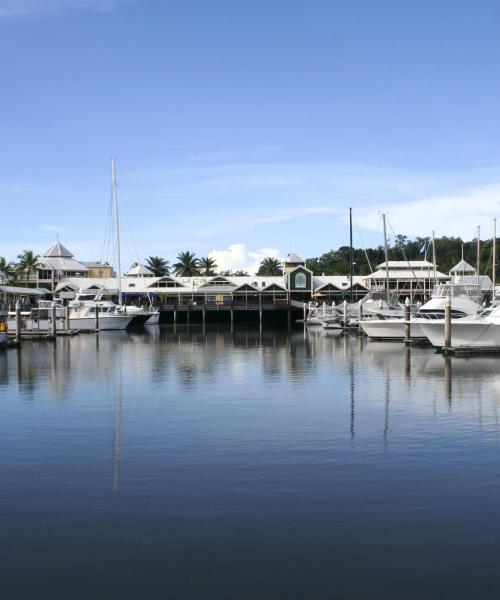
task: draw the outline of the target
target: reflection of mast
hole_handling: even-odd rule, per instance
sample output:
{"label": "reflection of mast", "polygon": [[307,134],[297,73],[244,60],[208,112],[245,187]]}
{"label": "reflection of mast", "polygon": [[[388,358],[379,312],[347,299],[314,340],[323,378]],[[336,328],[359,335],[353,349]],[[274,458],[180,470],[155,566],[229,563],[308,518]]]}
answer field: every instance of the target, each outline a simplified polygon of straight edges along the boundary
{"label": "reflection of mast", "polygon": [[389,424],[389,415],[390,393],[390,387],[389,378],[387,375],[386,380],[385,400],[384,421],[384,430],[383,432],[384,446],[387,447],[388,438]]}
{"label": "reflection of mast", "polygon": [[451,412],[452,406],[452,372],[451,357],[447,355],[444,358],[444,376],[445,392],[445,396],[448,401],[448,407]]}
{"label": "reflection of mast", "polygon": [[351,440],[353,440],[355,431],[355,402],[354,379],[354,362],[353,357],[351,354],[350,371],[350,428]]}
{"label": "reflection of mast", "polygon": [[121,435],[122,413],[122,380],[121,363],[119,369],[119,375],[117,385],[116,401],[115,420],[114,445],[114,463],[113,486],[113,491],[116,491],[118,488],[120,476],[121,450]]}

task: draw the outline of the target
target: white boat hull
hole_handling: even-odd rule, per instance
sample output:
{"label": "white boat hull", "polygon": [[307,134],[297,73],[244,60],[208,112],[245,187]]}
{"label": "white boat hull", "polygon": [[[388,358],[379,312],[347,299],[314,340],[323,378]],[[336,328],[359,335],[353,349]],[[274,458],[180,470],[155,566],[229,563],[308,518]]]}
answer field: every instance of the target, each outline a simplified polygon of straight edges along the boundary
{"label": "white boat hull", "polygon": [[[99,316],[99,330],[121,330],[126,329],[132,320],[133,316]],[[41,319],[37,320],[29,318],[23,318],[21,322],[21,327],[23,331],[36,332],[45,332],[49,333],[51,330],[51,322],[47,319]],[[95,331],[96,327],[96,322],[94,317],[83,317],[81,318],[70,318],[69,326],[71,330],[84,331]],[[66,324],[64,319],[58,319],[56,325],[58,331],[66,330]],[[15,319],[9,319],[7,323],[8,331],[16,331],[16,323]]]}
{"label": "white boat hull", "polygon": [[[405,322],[401,319],[388,319],[384,320],[368,320],[359,322],[360,326],[367,336],[374,340],[378,339],[391,340],[403,340],[405,337]],[[410,339],[425,339],[425,335],[421,326],[421,320],[410,320]]]}
{"label": "white boat hull", "polygon": [[159,310],[150,316],[145,323],[145,325],[155,325],[159,324],[160,316]]}
{"label": "white boat hull", "polygon": [[[495,323],[481,322],[477,320],[465,320],[462,322],[458,321],[452,321],[451,334],[451,346],[454,348],[500,348],[500,323]],[[423,330],[433,346],[441,348],[444,347],[444,331],[445,327],[444,320],[435,320],[423,325]]]}

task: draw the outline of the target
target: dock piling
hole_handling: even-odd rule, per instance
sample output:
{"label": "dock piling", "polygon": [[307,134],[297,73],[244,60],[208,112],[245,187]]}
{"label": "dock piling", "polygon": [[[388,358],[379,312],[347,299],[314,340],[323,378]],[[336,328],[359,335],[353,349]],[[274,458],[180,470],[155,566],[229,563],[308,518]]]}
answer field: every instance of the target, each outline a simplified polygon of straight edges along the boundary
{"label": "dock piling", "polygon": [[69,331],[70,329],[70,310],[69,305],[66,305],[65,308],[65,327],[66,331]]}
{"label": "dock piling", "polygon": [[57,332],[57,309],[55,301],[53,301],[51,307],[51,334],[54,339],[56,338]]}
{"label": "dock piling", "polygon": [[444,337],[444,348],[446,352],[449,352],[451,348],[452,329],[451,318],[451,298],[447,296],[445,307],[445,314]]}
{"label": "dock piling", "polygon": [[96,333],[99,333],[99,306],[96,306],[95,313],[95,329]]}
{"label": "dock piling", "polygon": [[16,303],[15,308],[15,316],[16,330],[16,334],[15,339],[16,343],[20,343],[21,339],[21,305],[19,299]]}
{"label": "dock piling", "polygon": [[410,311],[410,303],[409,298],[406,298],[404,306],[404,339],[405,345],[411,345],[411,334]]}

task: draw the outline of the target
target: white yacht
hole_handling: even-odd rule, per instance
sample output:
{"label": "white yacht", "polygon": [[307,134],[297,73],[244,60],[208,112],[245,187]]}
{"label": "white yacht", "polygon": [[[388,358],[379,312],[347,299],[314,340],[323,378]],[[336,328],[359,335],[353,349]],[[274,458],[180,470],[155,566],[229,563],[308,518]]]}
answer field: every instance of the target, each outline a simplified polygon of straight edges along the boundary
{"label": "white yacht", "polygon": [[333,315],[336,314],[338,309],[335,308],[335,304],[329,305],[324,301],[321,306],[315,306],[310,303],[308,309],[308,314],[306,320],[306,326],[321,326],[324,319]]}
{"label": "white yacht", "polygon": [[[454,348],[500,348],[500,304],[496,303],[481,310],[477,314],[457,319],[452,319],[451,324],[451,346]],[[433,346],[440,348],[444,346],[444,334],[445,326],[444,319],[437,320],[429,320],[421,325],[424,333],[430,341]]]}
{"label": "white yacht", "polygon": [[111,300],[103,298],[106,290],[100,290],[97,294],[93,291],[85,290],[80,290],[75,299],[69,303],[69,313],[70,329],[82,331],[96,330],[96,311],[99,310],[99,330],[122,330],[127,328],[132,322],[135,317],[133,315],[118,311],[117,306]]}
{"label": "white yacht", "polygon": [[[444,319],[444,312],[447,297],[451,299],[452,317],[457,319],[476,314],[481,307],[481,284],[447,282],[436,286],[429,301],[422,306],[410,319],[410,338],[415,339],[425,339],[427,336],[422,325],[430,320],[437,320]],[[405,338],[405,323],[403,318],[383,318],[364,320],[359,323],[364,332],[372,339],[401,340]]]}

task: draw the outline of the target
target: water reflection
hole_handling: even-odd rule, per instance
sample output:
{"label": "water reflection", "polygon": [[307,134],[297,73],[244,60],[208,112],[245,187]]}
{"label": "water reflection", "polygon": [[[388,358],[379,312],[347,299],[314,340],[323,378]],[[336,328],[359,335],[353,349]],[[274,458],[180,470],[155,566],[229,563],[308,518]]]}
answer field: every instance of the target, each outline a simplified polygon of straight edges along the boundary
{"label": "water reflection", "polygon": [[[475,568],[484,570],[479,581],[493,581],[497,567],[500,512],[496,500],[500,491],[498,468],[500,367],[494,357],[446,358],[426,348],[406,348],[397,343],[372,343],[359,336],[333,337],[299,328],[294,332],[193,326],[148,329],[142,332],[111,332],[58,339],[55,344],[26,342],[21,349],[0,353],[0,527],[3,543],[0,554],[7,576],[1,578],[4,597],[57,597],[48,593],[19,593],[22,586],[66,577],[66,592],[78,583],[84,597],[93,597],[86,582],[99,580],[103,597],[142,597],[144,578],[136,588],[130,574],[139,571],[159,590],[170,589],[172,597],[202,597],[208,580],[217,572],[231,588],[223,597],[259,597],[251,582],[256,575],[274,574],[262,586],[274,597],[308,597],[311,581],[321,577],[324,596],[368,597],[387,575],[389,590],[395,573],[410,586],[421,585],[413,597],[426,597],[426,591],[461,577],[455,567],[478,557]],[[372,582],[359,577],[359,564],[370,566]],[[414,582],[416,561],[429,565]],[[461,586],[438,596],[459,598]],[[484,588],[470,585],[471,597]],[[332,565],[338,566],[330,585]]]}

